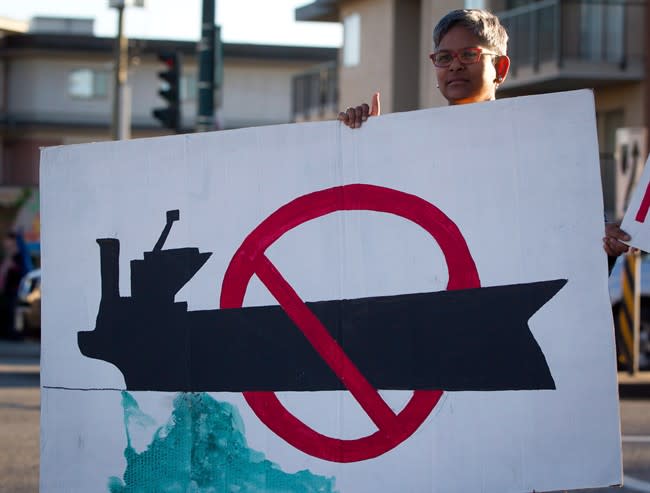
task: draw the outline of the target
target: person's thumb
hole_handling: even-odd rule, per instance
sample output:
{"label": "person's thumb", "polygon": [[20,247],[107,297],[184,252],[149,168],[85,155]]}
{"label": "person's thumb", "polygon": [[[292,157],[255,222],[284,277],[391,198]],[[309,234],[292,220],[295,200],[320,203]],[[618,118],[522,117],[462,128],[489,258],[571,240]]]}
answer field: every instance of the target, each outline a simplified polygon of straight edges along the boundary
{"label": "person's thumb", "polygon": [[381,93],[377,92],[373,94],[371,102],[371,107],[369,115],[372,116],[379,116],[380,114],[381,107],[380,102],[380,94]]}

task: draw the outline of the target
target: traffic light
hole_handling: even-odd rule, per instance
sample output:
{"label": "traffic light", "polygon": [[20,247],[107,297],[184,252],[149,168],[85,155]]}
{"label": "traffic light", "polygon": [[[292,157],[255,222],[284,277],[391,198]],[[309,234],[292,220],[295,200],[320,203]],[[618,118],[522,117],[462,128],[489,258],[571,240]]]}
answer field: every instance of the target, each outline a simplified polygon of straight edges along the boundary
{"label": "traffic light", "polygon": [[180,132],[181,122],[180,93],[180,75],[181,71],[180,56],[178,53],[160,53],[158,57],[165,65],[165,69],[157,73],[158,77],[163,81],[162,86],[158,93],[167,103],[166,107],[153,109],[153,116],[161,122],[164,127]]}

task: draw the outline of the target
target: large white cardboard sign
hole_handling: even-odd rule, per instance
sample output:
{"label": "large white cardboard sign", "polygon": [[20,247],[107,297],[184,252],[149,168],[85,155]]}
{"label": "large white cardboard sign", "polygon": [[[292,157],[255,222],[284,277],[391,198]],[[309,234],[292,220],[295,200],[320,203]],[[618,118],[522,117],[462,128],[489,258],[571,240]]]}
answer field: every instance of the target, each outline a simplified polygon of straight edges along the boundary
{"label": "large white cardboard sign", "polygon": [[646,252],[650,251],[650,218],[647,216],[650,208],[650,168],[647,161],[639,180],[636,184],[631,198],[620,227],[629,234],[631,238],[628,244],[641,250]]}
{"label": "large white cardboard sign", "polygon": [[603,247],[603,212],[592,92],[578,91],[389,115],[370,119],[361,130],[351,130],[333,121],[43,149],[41,166],[43,294],[41,492],[163,491],[206,492],[523,492],[608,486],[622,481],[614,341]]}

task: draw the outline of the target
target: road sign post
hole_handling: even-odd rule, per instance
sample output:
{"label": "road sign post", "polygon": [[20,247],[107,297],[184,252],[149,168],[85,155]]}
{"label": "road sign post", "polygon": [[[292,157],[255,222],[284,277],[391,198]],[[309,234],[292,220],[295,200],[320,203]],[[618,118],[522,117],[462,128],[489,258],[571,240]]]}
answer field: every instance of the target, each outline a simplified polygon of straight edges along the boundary
{"label": "road sign post", "polygon": [[618,352],[618,362],[631,374],[637,374],[639,367],[640,320],[640,253],[637,249],[627,253],[624,257],[624,264],[621,274],[622,298],[618,315],[618,330],[616,335]]}

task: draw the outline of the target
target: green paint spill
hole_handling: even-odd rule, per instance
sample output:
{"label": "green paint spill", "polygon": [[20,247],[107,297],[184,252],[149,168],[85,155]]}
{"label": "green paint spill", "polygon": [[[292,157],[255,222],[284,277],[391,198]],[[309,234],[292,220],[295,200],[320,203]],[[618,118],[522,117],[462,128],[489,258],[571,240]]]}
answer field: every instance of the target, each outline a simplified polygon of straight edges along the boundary
{"label": "green paint spill", "polygon": [[275,464],[266,459],[263,453],[249,449],[245,438],[243,423],[236,408],[230,404],[218,402],[205,393],[180,394],[175,398],[172,414],[166,425],[158,429],[147,449],[139,453],[132,447],[129,426],[150,426],[154,420],[141,411],[136,400],[127,392],[122,392],[122,402],[127,439],[125,454],[127,466],[122,479],[115,477],[109,478],[108,488],[111,493],[312,493],[334,493],[334,479],[315,475],[306,470],[291,474],[284,472]]}

